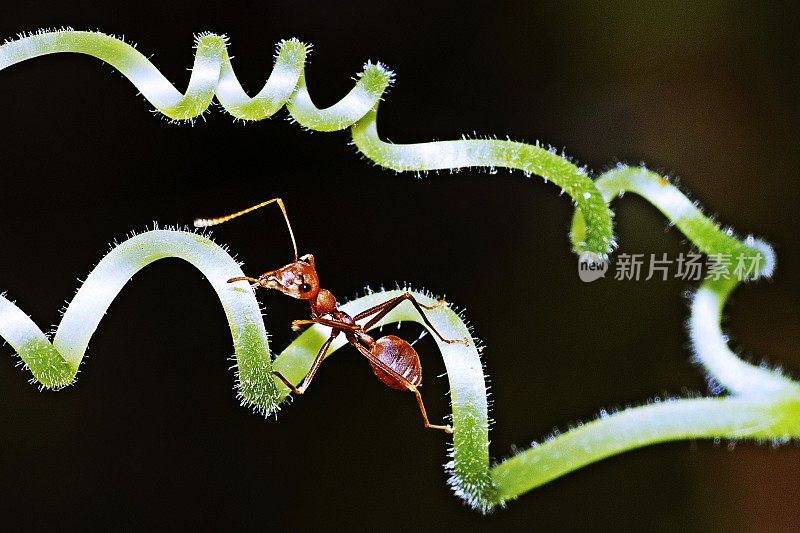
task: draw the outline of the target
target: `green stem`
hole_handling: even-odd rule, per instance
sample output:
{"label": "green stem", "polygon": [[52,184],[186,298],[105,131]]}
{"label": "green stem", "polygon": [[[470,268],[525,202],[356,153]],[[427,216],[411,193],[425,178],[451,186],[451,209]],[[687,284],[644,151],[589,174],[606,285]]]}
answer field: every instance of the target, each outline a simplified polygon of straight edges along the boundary
{"label": "green stem", "polygon": [[18,353],[35,378],[45,387],[58,389],[73,383],[91,338],[111,303],[134,274],[154,261],[165,258],[183,259],[199,269],[212,286],[219,298],[228,320],[234,343],[237,365],[237,386],[243,403],[263,413],[272,411],[279,400],[279,393],[270,373],[270,358],[267,337],[258,304],[250,292],[234,288],[226,282],[229,278],[244,275],[236,261],[224,250],[201,235],[165,230],[156,230],[137,235],[112,249],[91,272],[67,308],[51,343],[30,318],[4,297],[0,297],[0,334]]}
{"label": "green stem", "polygon": [[577,469],[613,455],[641,447],[669,441],[700,438],[716,438],[739,439],[743,438],[772,439],[783,442],[800,436],[800,397],[765,401],[731,397],[672,400],[628,409],[612,415],[601,414],[599,418],[512,457],[492,469],[492,477],[497,486],[499,499],[511,499]]}
{"label": "green stem", "polygon": [[336,131],[352,126],[353,142],[363,154],[380,166],[398,170],[429,170],[468,167],[509,168],[537,174],[559,186],[586,215],[589,222],[586,239],[575,250],[605,258],[613,250],[614,244],[610,212],[587,173],[553,150],[521,142],[471,139],[407,145],[396,145],[381,141],[377,134],[376,120],[378,103],[392,81],[394,74],[381,64],[366,63],[353,89],[337,103],[325,109],[315,108],[306,85],[304,67],[309,47],[295,39],[281,41],[278,45],[274,68],[262,90],[250,99],[236,78],[227,49],[227,38],[210,33],[197,36],[195,58],[191,76],[185,93],[180,93],[142,53],[120,39],[97,32],[64,30],[30,35],[0,46],[0,69],[46,54],[70,52],[93,56],[111,65],[131,81],[141,93],[159,111],[172,120],[192,120],[206,111],[215,96],[225,110],[237,119],[258,120],[270,117],[285,105],[292,119],[304,127],[319,131]]}

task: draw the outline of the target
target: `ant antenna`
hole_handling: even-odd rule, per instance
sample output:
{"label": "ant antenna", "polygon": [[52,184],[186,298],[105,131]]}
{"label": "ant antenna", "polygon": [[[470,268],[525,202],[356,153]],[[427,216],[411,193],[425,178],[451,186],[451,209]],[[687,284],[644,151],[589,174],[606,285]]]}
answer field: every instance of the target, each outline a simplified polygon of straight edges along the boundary
{"label": "ant antenna", "polygon": [[282,212],[290,235],[294,250],[295,261],[298,261],[298,253],[295,238],[288,216],[285,206],[281,198],[273,198],[246,209],[225,216],[208,219],[200,218],[194,220],[194,226],[200,228],[218,225],[273,203],[277,203]]}

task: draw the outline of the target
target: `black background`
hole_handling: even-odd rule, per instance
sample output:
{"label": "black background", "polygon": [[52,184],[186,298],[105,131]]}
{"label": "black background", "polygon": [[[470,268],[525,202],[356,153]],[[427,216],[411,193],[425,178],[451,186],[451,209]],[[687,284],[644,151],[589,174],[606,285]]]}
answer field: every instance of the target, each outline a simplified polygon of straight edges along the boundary
{"label": "black background", "polygon": [[[0,72],[2,203],[0,286],[44,329],[60,320],[58,310],[114,239],[158,223],[188,225],[194,217],[225,213],[277,195],[286,199],[302,251],[315,253],[323,283],[344,300],[365,287],[407,281],[447,295],[466,311],[487,348],[485,358],[493,389],[492,454],[495,458],[606,408],[707,389],[687,350],[685,281],[580,283],[567,237],[572,206],[553,186],[504,171],[431,174],[421,180],[377,168],[354,153],[347,133],[309,133],[279,117],[243,126],[216,109],[193,127],[160,121],[127,81],[94,58],[62,55],[40,58]],[[742,443],[681,442],[642,449],[587,467],[525,495],[494,515],[485,518],[464,507],[444,485],[445,438],[421,427],[413,398],[382,387],[352,349],[343,350],[325,365],[309,394],[266,422],[237,404],[232,386],[230,335],[218,302],[196,269],[177,261],[162,261],[137,274],[111,307],[92,343],[76,387],[56,393],[38,391],[15,366],[8,346],[0,370],[0,503],[3,519],[31,527],[146,526],[282,528],[429,529],[497,528],[744,531],[800,527],[797,499],[799,449]],[[800,253],[797,224],[800,111],[796,7],[781,5],[662,3],[388,3],[353,1],[344,3],[56,4],[33,2],[3,7],[0,35],[64,25],[126,35],[182,90],[188,79],[193,34],[207,30],[228,34],[237,74],[252,94],[270,71],[275,42],[293,35],[315,46],[306,71],[311,95],[320,108],[332,104],[352,88],[352,77],[367,59],[382,60],[397,72],[397,82],[379,111],[379,131],[395,143],[454,138],[472,132],[554,144],[598,172],[618,161],[646,164],[673,176],[725,224],[763,236],[776,245],[780,264],[774,280],[741,288],[728,309],[727,327],[745,356],[800,371],[795,340],[800,332]],[[216,230],[254,274],[284,263],[291,254],[280,216],[269,211]],[[621,252],[677,254],[689,248],[651,206],[628,196],[615,207]],[[290,321],[308,313],[304,304],[263,293],[273,351],[291,341]],[[447,410],[443,366],[431,342],[420,342],[430,414],[438,420]]]}

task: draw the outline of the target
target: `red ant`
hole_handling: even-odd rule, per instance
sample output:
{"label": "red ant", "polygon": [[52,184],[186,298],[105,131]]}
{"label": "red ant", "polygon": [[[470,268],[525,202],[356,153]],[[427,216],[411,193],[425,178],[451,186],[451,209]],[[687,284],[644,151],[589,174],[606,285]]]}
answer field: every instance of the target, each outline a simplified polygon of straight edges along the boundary
{"label": "red ant", "polygon": [[[264,273],[257,278],[237,277],[229,279],[228,283],[247,281],[254,287],[278,290],[284,294],[310,303],[311,320],[294,320],[292,325],[295,330],[305,325],[318,324],[331,327],[331,334],[320,349],[301,385],[296,387],[277,371],[273,372],[292,392],[298,395],[303,394],[317,372],[332,342],[343,332],[346,338],[369,362],[374,373],[379,380],[390,388],[414,393],[426,428],[439,429],[451,435],[453,429],[448,425],[434,425],[429,422],[420,392],[422,377],[420,358],[414,348],[406,341],[394,335],[387,335],[376,340],[366,332],[403,301],[409,300],[420,314],[425,324],[445,343],[468,343],[468,339],[454,340],[445,339],[428,320],[424,311],[434,309],[445,302],[430,306],[422,305],[408,292],[372,307],[352,317],[337,307],[335,296],[329,291],[320,287],[313,255],[309,254],[299,257],[294,236],[284,203],[281,198],[274,198],[249,208],[221,217],[209,219],[195,219],[194,227],[207,227],[223,223],[273,203],[277,203],[283,214],[293,244],[295,260],[282,268]],[[362,326],[356,322],[369,318]]]}

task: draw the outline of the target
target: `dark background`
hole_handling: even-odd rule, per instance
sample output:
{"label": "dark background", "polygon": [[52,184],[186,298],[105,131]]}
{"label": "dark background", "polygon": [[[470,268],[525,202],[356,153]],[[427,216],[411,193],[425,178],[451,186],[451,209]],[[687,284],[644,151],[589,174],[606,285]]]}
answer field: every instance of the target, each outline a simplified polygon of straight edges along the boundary
{"label": "dark background", "polygon": [[[44,329],[60,320],[58,310],[114,240],[153,224],[189,224],[194,217],[225,213],[277,195],[286,199],[302,251],[315,253],[323,283],[344,300],[365,287],[405,281],[445,294],[464,308],[486,346],[485,358],[494,394],[492,455],[497,459],[573,421],[591,419],[600,409],[641,403],[654,396],[706,391],[705,380],[687,350],[685,282],[579,282],[567,237],[572,207],[554,186],[503,171],[432,174],[421,180],[377,168],[354,153],[347,133],[309,133],[279,117],[244,127],[216,109],[196,125],[171,125],[156,117],[128,81],[94,58],[62,55],[37,59],[0,72],[3,174],[0,285]],[[413,398],[382,387],[353,349],[343,350],[326,364],[306,397],[267,421],[238,406],[232,386],[230,335],[218,302],[196,269],[175,260],[151,265],[125,287],[94,338],[76,387],[42,394],[15,365],[7,345],[0,369],[0,500],[4,519],[31,527],[148,526],[281,528],[430,529],[496,528],[743,531],[798,528],[799,448],[738,443],[682,442],[645,448],[585,468],[534,491],[485,518],[463,506],[444,485],[445,438],[422,428]],[[394,143],[454,138],[472,132],[554,144],[598,172],[618,161],[647,164],[672,175],[724,223],[775,243],[780,264],[774,279],[737,290],[726,323],[743,355],[800,373],[800,357],[792,341],[800,335],[800,250],[797,227],[800,108],[797,39],[798,9],[790,5],[679,2],[567,3],[349,3],[83,4],[32,2],[3,7],[0,35],[64,25],[128,36],[182,90],[188,79],[193,34],[206,30],[229,34],[236,72],[251,93],[262,87],[277,40],[294,36],[315,45],[307,71],[310,93],[319,107],[333,104],[352,87],[352,77],[367,59],[381,60],[397,71],[397,82],[380,109],[379,128]],[[278,212],[269,211],[217,229],[252,274],[283,264],[291,253]],[[690,249],[651,206],[631,196],[614,205],[621,252],[676,254]],[[263,293],[274,351],[291,341],[290,321],[308,313],[304,304]],[[438,420],[447,410],[442,364],[432,342],[420,342],[430,414]]]}

